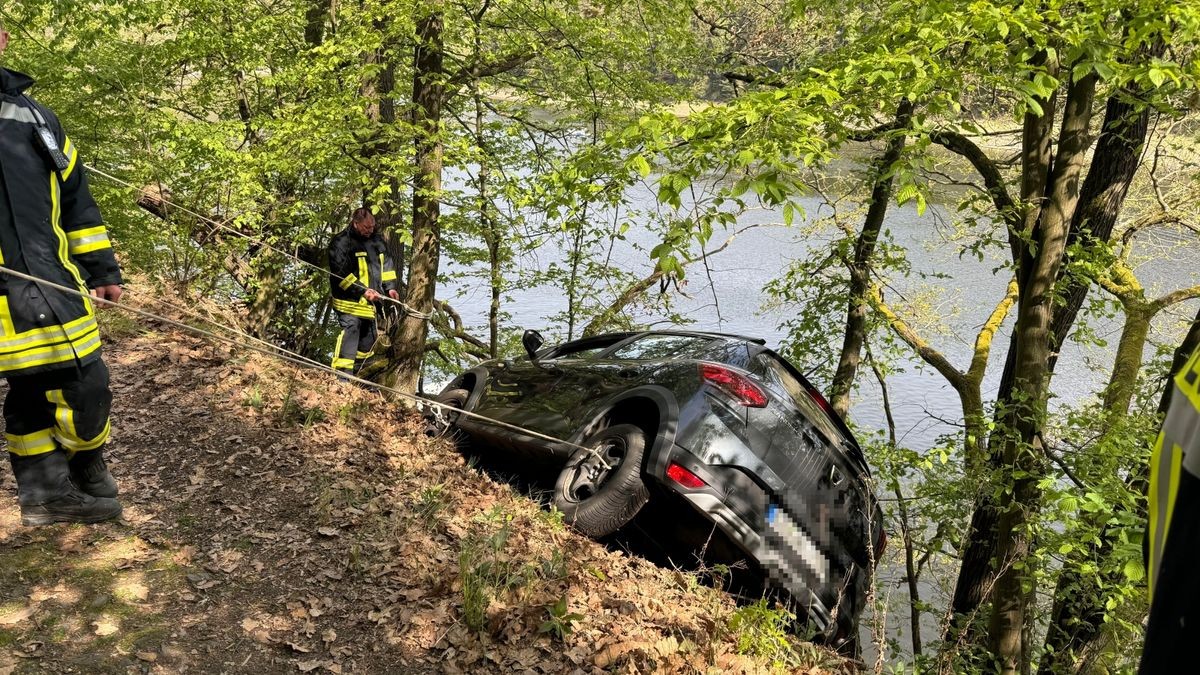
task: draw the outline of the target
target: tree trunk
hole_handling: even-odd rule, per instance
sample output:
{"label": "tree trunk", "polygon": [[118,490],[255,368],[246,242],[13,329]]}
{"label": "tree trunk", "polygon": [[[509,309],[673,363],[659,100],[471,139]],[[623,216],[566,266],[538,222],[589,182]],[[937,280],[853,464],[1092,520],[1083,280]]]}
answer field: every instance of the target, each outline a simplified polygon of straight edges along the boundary
{"label": "tree trunk", "polygon": [[[1150,107],[1138,102],[1140,92],[1109,97],[1106,106],[1105,118],[1068,238],[1068,248],[1079,242],[1087,247],[1110,239],[1140,161],[1149,126]],[[1044,675],[1063,671],[1077,662],[1076,655],[1084,654],[1100,634],[1100,624],[1104,615],[1103,600],[1096,575],[1083,575],[1077,568],[1067,567],[1060,575],[1043,652],[1045,656],[1039,670]],[[1062,292],[1064,303],[1055,313],[1052,329],[1053,351],[1050,364],[1051,374],[1056,367],[1058,355],[1089,292],[1091,280],[1071,276]],[[1109,554],[1112,543],[1102,535],[1100,544],[1092,553],[1098,561]],[[1105,424],[1113,424],[1111,416],[1117,401],[1107,400],[1104,406],[1110,417]],[[1140,366],[1144,333],[1137,349],[1137,362]],[[1136,368],[1128,390],[1131,397],[1136,380]],[[1124,400],[1121,415],[1127,411],[1129,398],[1122,394]],[[1111,384],[1106,393],[1106,399],[1116,396]],[[1115,362],[1114,371],[1123,362],[1119,359]],[[1126,342],[1127,329],[1122,335],[1122,343]]]}
{"label": "tree trunk", "polygon": [[[442,109],[445,97],[445,76],[443,64],[443,0],[431,0],[423,6],[426,12],[417,20],[417,42],[414,53],[413,100],[416,132],[415,151],[416,172],[413,198],[412,245],[405,301],[409,307],[423,313],[432,313],[440,258],[440,194],[442,186],[443,144],[440,133]],[[415,392],[418,387],[428,328],[426,319],[406,313],[400,324],[395,347],[394,386],[403,392]]]}
{"label": "tree trunk", "polygon": [[[994,579],[997,542],[996,529],[1000,515],[994,503],[990,483],[981,481],[981,488],[961,552],[961,563],[951,604],[951,617],[945,641],[948,649],[953,649],[961,642],[973,643],[976,639],[972,627],[976,613],[991,591]],[[1055,93],[1040,101],[1041,112],[1028,111],[1023,122],[1021,165],[1021,205],[1024,211],[1020,219],[1025,232],[1031,232],[1040,215],[1052,161],[1053,122],[1055,117]],[[1017,334],[1016,330],[1011,337],[996,401],[995,423],[998,429],[1012,428],[1011,405],[1016,372]],[[1018,289],[1026,285],[1021,272],[1031,268],[1020,231],[1011,230],[1009,236],[1011,254],[1018,271]],[[994,470],[1000,468],[1001,453],[992,449],[999,439],[988,439],[989,467]],[[1045,60],[1045,52],[1035,57],[1035,64]]]}
{"label": "tree trunk", "polygon": [[[1140,101],[1147,91],[1132,91],[1112,96],[1107,100],[1105,117],[1090,167],[1081,192],[1081,201],[1072,221],[1067,248],[1081,242],[1086,246],[1109,240],[1121,212],[1130,186],[1140,164],[1149,125],[1150,107]],[[1055,313],[1053,328],[1054,348],[1051,365],[1053,372],[1060,348],[1065,341],[1084,302],[1090,286],[1090,280],[1073,276],[1062,291],[1063,305]],[[1147,51],[1147,58],[1160,57],[1166,45],[1159,39]]]}
{"label": "tree trunk", "polygon": [[[490,176],[490,158],[484,131],[484,109],[478,85],[477,81],[474,85],[475,122],[475,141],[480,155],[477,182],[478,215],[488,252],[490,300],[488,313],[489,335],[489,354],[492,359],[499,357],[499,332],[501,301],[504,284],[501,251],[501,234],[489,208],[488,193],[488,183]],[[476,28],[476,53],[481,49],[477,23]]]}
{"label": "tree trunk", "polygon": [[996,532],[998,572],[989,631],[989,645],[1003,674],[1026,672],[1029,662],[1029,648],[1024,639],[1029,594],[1022,588],[1030,547],[1029,528],[1040,505],[1038,482],[1043,473],[1042,431],[1048,388],[1054,286],[1065,257],[1067,233],[1079,198],[1080,182],[1090,141],[1088,131],[1096,79],[1091,74],[1071,83],[1066,100],[1057,153],[1050,180],[1048,197],[1032,234],[1037,246],[1022,257],[1029,267],[1018,270],[1019,290],[1017,325],[1016,376],[1011,407],[1015,416],[1015,427],[1004,432],[1002,485],[1011,485],[1011,490],[1001,490],[998,505],[1000,515]]}
{"label": "tree trunk", "polygon": [[325,22],[329,15],[331,7],[331,0],[310,0],[305,15],[305,28],[304,35],[306,43],[311,46],[318,46],[323,42]]}
{"label": "tree trunk", "polygon": [[899,160],[905,144],[913,110],[913,104],[905,98],[898,104],[895,121],[896,132],[889,138],[884,152],[876,161],[872,172],[873,184],[869,207],[861,230],[855,244],[854,257],[849,267],[850,280],[848,292],[848,304],[843,345],[834,377],[830,389],[829,405],[844,419],[848,415],[851,393],[861,360],[861,353],[867,330],[868,301],[867,294],[871,285],[871,270],[874,251],[892,195],[892,166]]}

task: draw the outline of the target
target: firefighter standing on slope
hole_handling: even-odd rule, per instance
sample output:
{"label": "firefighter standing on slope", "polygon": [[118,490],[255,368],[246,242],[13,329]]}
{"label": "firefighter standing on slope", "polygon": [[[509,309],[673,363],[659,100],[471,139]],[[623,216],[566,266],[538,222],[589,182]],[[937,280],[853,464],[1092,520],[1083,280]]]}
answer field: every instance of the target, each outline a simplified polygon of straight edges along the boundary
{"label": "firefighter standing on slope", "polygon": [[[100,355],[100,340],[93,302],[84,298],[0,273],[0,375],[7,377],[9,389],[4,404],[7,449],[17,483],[22,522],[27,527],[61,522],[98,522],[120,516],[117,488],[102,455],[109,433],[110,392],[108,371]],[[113,302],[121,297],[121,274],[97,206],[90,194],[82,162],[54,113],[23,94],[33,83],[29,76],[0,67],[0,265]],[[7,46],[10,36],[0,25],[0,55]]]}
{"label": "firefighter standing on slope", "polygon": [[350,374],[356,372],[370,352],[377,334],[374,304],[382,299],[383,293],[398,301],[397,278],[394,263],[383,240],[376,231],[375,218],[369,209],[360,207],[353,212],[349,226],[333,237],[329,245],[330,280],[333,306],[342,330],[334,350],[332,368]]}

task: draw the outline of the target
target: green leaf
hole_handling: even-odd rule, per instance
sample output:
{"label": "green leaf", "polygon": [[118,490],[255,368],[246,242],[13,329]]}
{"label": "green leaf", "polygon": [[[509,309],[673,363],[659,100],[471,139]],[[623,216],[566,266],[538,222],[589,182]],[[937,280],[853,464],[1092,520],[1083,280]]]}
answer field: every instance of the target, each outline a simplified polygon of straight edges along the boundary
{"label": "green leaf", "polygon": [[1131,582],[1136,583],[1141,581],[1145,575],[1145,569],[1140,559],[1135,558],[1127,561],[1122,570],[1125,577]]}
{"label": "green leaf", "polygon": [[651,171],[651,167],[648,161],[644,155],[639,154],[634,156],[631,161],[633,167],[642,178],[648,177]]}

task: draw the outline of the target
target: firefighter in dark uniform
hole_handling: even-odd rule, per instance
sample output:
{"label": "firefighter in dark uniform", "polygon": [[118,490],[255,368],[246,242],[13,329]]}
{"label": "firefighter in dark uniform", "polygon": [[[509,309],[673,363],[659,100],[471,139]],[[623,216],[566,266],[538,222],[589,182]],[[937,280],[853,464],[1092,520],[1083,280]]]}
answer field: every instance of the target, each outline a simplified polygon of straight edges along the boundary
{"label": "firefighter in dark uniform", "polygon": [[1200,466],[1200,347],[1196,347],[1183,367],[1175,374],[1166,416],[1152,454],[1150,470],[1148,548],[1148,567],[1151,604],[1140,670],[1144,674],[1197,672],[1190,649],[1200,640]]}
{"label": "firefighter in dark uniform", "polygon": [[376,231],[375,218],[368,208],[358,208],[353,212],[349,226],[333,237],[329,245],[330,280],[333,306],[342,330],[335,347],[332,363],[334,369],[350,374],[355,372],[369,354],[377,336],[375,306],[385,294],[393,299],[399,299],[395,266],[383,240]]}
{"label": "firefighter in dark uniform", "polygon": [[[6,446],[17,483],[22,524],[32,526],[61,522],[97,522],[121,515],[116,484],[102,459],[109,433],[109,374],[100,354],[100,339],[94,305],[86,293],[115,302],[121,296],[121,274],[98,209],[89,192],[82,160],[54,114],[23,93],[34,82],[22,73],[0,69],[0,265],[60,285],[81,289],[84,298],[0,273],[0,374],[7,378],[9,387],[4,406]],[[7,47],[9,36],[0,26],[0,54]]]}

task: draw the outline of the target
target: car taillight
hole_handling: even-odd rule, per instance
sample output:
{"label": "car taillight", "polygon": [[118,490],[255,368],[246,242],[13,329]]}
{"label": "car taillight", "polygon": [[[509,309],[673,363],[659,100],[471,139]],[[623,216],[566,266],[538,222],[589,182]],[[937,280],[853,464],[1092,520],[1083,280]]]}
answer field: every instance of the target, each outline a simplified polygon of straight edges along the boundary
{"label": "car taillight", "polygon": [[703,379],[721,390],[743,406],[761,408],[767,406],[767,398],[764,392],[747,377],[730,369],[715,364],[704,363],[700,365],[700,373]]}
{"label": "car taillight", "polygon": [[706,484],[702,479],[681,465],[673,462],[669,464],[666,474],[672,480],[686,488],[693,489],[704,487]]}
{"label": "car taillight", "polygon": [[832,417],[834,413],[830,405],[823,395],[814,388],[808,388],[807,391],[809,395],[822,411],[824,411],[828,416]]}

